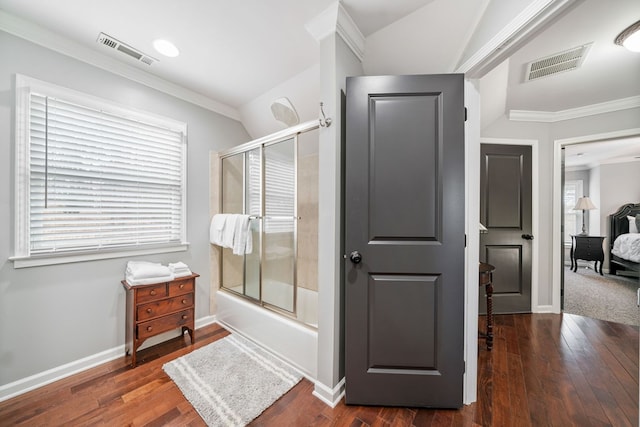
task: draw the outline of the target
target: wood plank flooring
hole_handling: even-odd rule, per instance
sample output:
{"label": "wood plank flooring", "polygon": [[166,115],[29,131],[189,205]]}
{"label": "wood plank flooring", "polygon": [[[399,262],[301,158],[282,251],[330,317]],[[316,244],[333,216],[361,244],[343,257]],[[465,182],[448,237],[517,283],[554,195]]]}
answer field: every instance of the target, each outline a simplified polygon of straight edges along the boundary
{"label": "wood plank flooring", "polygon": [[[575,315],[526,314],[495,316],[494,350],[488,352],[482,340],[479,344],[478,402],[456,410],[347,406],[342,402],[332,409],[312,395],[313,385],[305,379],[252,422],[252,426],[496,426],[638,426],[638,384],[639,336],[637,327],[605,322]],[[188,346],[188,340],[180,337],[139,352],[139,366],[132,370],[122,358],[0,403],[0,426],[82,426],[95,425],[118,426],[203,426],[202,420],[161,368],[164,363],[229,334],[216,323],[196,331],[196,345]]]}

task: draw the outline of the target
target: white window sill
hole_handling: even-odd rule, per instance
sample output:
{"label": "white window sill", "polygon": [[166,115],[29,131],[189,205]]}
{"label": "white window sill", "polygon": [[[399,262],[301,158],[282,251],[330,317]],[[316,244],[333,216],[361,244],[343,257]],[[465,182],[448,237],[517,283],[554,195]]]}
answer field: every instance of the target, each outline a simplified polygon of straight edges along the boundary
{"label": "white window sill", "polygon": [[80,262],[108,259],[130,257],[144,255],[186,251],[190,245],[187,241],[183,243],[170,246],[153,247],[140,249],[105,251],[93,251],[68,254],[64,255],[58,254],[24,257],[16,256],[9,258],[14,264],[14,269],[22,268],[51,265]]}

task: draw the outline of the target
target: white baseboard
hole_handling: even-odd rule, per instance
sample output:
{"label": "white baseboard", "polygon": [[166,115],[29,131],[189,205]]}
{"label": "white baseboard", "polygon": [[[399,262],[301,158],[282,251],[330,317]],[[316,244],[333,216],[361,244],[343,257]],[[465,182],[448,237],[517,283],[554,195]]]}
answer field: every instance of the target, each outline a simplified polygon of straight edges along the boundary
{"label": "white baseboard", "polygon": [[337,385],[333,388],[328,387],[320,382],[316,382],[314,388],[313,395],[318,398],[326,404],[333,408],[337,405],[345,394],[345,378],[343,377]]}
{"label": "white baseboard", "polygon": [[533,313],[554,313],[553,306],[551,305],[539,305],[533,309]]}
{"label": "white baseboard", "polygon": [[[0,386],[0,402],[7,400],[59,380],[111,361],[124,356],[125,352],[125,345],[121,345],[96,354],[47,370],[25,378]],[[195,320],[195,325],[196,329],[206,326],[216,322],[216,316],[209,316]]]}

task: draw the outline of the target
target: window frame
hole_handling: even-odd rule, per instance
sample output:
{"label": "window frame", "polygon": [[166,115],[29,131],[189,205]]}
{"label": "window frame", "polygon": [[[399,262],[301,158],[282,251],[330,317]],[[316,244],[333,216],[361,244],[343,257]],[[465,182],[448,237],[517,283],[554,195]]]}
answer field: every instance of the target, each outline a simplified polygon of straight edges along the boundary
{"label": "window frame", "polygon": [[[14,218],[14,256],[8,258],[14,262],[14,268],[19,268],[144,255],[151,254],[186,251],[189,245],[187,241],[187,129],[186,123],[136,109],[94,96],[22,75],[16,73],[15,86],[16,105],[15,114],[15,142],[14,199],[15,203]],[[51,97],[55,97],[93,109],[166,128],[182,133],[181,217],[180,243],[154,244],[116,248],[56,252],[36,255],[30,253],[30,99],[32,91]]]}
{"label": "window frame", "polygon": [[[578,230],[578,227],[581,227],[583,211],[571,209],[565,209],[563,221],[565,231],[564,236],[564,244],[570,247],[571,243],[571,234],[577,234],[582,230]],[[576,179],[574,180],[566,180],[564,185],[563,192],[563,204],[566,197],[566,187],[569,185],[574,185],[576,189],[575,193],[576,195],[576,199],[574,205],[584,192],[584,181],[581,179]],[[575,218],[576,230],[572,232],[566,229],[566,220],[567,216],[574,216]]]}

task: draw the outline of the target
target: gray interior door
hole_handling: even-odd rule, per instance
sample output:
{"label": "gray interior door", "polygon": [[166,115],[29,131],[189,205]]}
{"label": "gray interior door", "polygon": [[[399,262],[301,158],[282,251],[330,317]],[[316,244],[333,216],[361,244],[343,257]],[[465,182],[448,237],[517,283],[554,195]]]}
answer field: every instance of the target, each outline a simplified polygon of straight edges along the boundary
{"label": "gray interior door", "polygon": [[[481,144],[481,202],[480,221],[489,231],[480,237],[480,260],[496,266],[493,276],[493,313],[514,313],[531,312],[531,285],[532,233],[531,147],[517,145]],[[486,313],[486,298],[480,298],[479,313]]]}
{"label": "gray interior door", "polygon": [[464,81],[462,75],[378,76],[354,77],[347,80],[346,154],[346,190],[345,346],[346,404],[455,408],[462,406],[464,361],[463,353],[465,212],[464,181]]}

